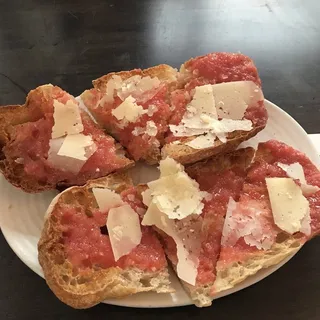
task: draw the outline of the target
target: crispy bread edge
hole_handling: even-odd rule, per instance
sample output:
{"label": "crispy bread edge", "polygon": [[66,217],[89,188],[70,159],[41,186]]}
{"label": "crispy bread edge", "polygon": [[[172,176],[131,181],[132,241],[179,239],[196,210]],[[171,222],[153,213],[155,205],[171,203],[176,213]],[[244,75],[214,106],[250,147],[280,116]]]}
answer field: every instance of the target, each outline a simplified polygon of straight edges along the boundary
{"label": "crispy bread edge", "polygon": [[[126,173],[117,173],[95,180],[89,181],[84,187],[71,187],[55,198],[51,206],[46,218],[44,227],[38,245],[38,254],[39,262],[43,269],[46,281],[49,287],[60,300],[72,307],[81,309],[93,306],[108,298],[119,298],[136,293],[148,291],[165,292],[172,292],[170,285],[168,270],[166,269],[159,272],[144,272],[135,268],[124,270],[117,267],[113,267],[108,269],[90,269],[80,274],[75,274],[74,269],[69,261],[65,257],[63,245],[61,241],[61,232],[57,227],[60,225],[55,216],[51,214],[56,208],[62,202],[70,196],[78,197],[76,193],[87,195],[91,187],[107,187],[116,192],[120,192],[131,186],[131,181]],[[86,197],[87,201],[92,201]]]}

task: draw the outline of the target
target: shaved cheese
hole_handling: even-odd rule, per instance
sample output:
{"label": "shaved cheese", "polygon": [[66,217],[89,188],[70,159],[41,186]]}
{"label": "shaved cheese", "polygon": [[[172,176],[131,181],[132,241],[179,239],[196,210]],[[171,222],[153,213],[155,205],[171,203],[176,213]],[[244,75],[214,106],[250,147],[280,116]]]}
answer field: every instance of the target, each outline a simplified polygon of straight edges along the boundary
{"label": "shaved cheese", "polygon": [[107,82],[106,91],[105,95],[102,98],[98,104],[111,103],[114,101],[114,95],[115,91],[121,88],[122,84],[122,79],[121,77],[117,75],[113,75],[109,81]]}
{"label": "shaved cheese", "polygon": [[225,133],[220,133],[222,132],[216,134],[218,139],[223,143],[226,143],[227,142],[227,138]]}
{"label": "shaved cheese", "polygon": [[301,184],[301,188],[304,195],[307,196],[311,195],[319,191],[320,191],[320,188],[317,186],[309,185],[306,180],[303,168],[300,163],[297,162],[289,165],[281,163],[277,163],[278,166],[286,172],[287,176],[293,179],[298,180],[299,180]]}
{"label": "shaved cheese", "polygon": [[165,160],[160,161],[160,170],[161,174],[159,179],[148,183],[148,186],[151,192],[152,202],[157,206],[159,210],[167,215],[171,219],[178,219],[180,220],[192,214],[200,215],[204,206],[202,201],[206,194],[206,193],[200,191],[198,183],[187,175],[183,170],[183,166],[179,164],[174,160],[167,157]]}
{"label": "shaved cheese", "polygon": [[143,192],[142,193],[142,199],[143,203],[147,206],[149,206],[152,200],[152,196],[151,191],[152,190],[148,189]]}
{"label": "shaved cheese", "polygon": [[105,188],[92,188],[92,191],[99,207],[100,211],[105,212],[109,211],[112,208],[120,206],[124,204],[122,200],[120,195],[113,191],[109,189]]}
{"label": "shaved cheese", "polygon": [[124,123],[137,121],[140,116],[145,113],[145,112],[142,106],[136,104],[136,100],[131,96],[129,96],[116,108],[112,110],[112,114],[119,120],[124,120]]}
{"label": "shaved cheese", "polygon": [[141,127],[135,127],[133,131],[132,132],[133,135],[136,136],[141,135],[145,133],[145,128]]}
{"label": "shaved cheese", "polygon": [[202,85],[204,86],[199,86],[195,88],[195,93],[192,100],[188,106],[187,105],[187,110],[189,114],[194,115],[198,113],[201,114],[205,114],[216,119],[217,119],[217,111],[215,105],[215,100],[213,94],[213,86],[211,85]]}
{"label": "shaved cheese", "polygon": [[157,77],[151,78],[150,76],[142,77],[140,75],[136,75],[124,80],[121,87],[118,91],[117,95],[123,100],[127,98],[128,96],[133,95],[137,97],[141,96],[142,94],[155,88],[160,86],[160,81]]}
{"label": "shaved cheese", "polygon": [[130,253],[136,246],[140,244],[142,235],[141,230],[140,222],[138,214],[132,209],[130,205],[124,205],[119,207],[110,209],[108,215],[107,222],[106,224],[112,249],[114,256],[116,262],[122,257]]}
{"label": "shaved cheese", "polygon": [[141,135],[146,133],[147,134],[150,136],[156,136],[158,131],[157,127],[154,122],[155,121],[147,121],[146,126],[146,128],[140,127],[135,127],[133,131],[132,132],[133,135],[136,136]]}
{"label": "shaved cheese", "polygon": [[266,182],[268,190],[272,211],[275,223],[279,228],[291,234],[300,231],[302,227],[302,221],[308,214],[309,210],[309,202],[302,194],[301,188],[290,178],[266,178]]}
{"label": "shaved cheese", "polygon": [[[240,81],[238,82],[223,83],[214,85],[207,85],[196,87],[192,101],[187,105],[186,110],[181,121],[178,125],[169,125],[170,129],[175,136],[188,136],[201,135],[205,133],[211,133],[218,136],[219,141],[226,142],[226,133],[230,133],[238,130],[245,131],[250,131],[252,128],[252,121],[243,118],[248,105],[254,105],[259,101],[263,101],[263,96],[260,88],[250,81]],[[202,137],[200,141],[205,141]]]}
{"label": "shaved cheese", "polygon": [[147,111],[148,116],[154,116],[152,115],[158,111],[158,106],[154,105],[149,105],[148,108],[148,113]]}
{"label": "shaved cheese", "polygon": [[183,125],[169,125],[170,129],[174,136],[179,137],[187,137],[189,136],[200,135],[211,131],[207,128],[188,128]]}
{"label": "shaved cheese", "polygon": [[302,184],[301,186],[301,190],[302,190],[304,196],[309,196],[319,191],[320,191],[320,188],[317,186],[310,185],[306,184]]}
{"label": "shaved cheese", "polygon": [[154,122],[155,121],[147,121],[146,126],[146,133],[150,136],[156,136],[158,131],[157,127]]}
{"label": "shaved cheese", "polygon": [[288,176],[289,177],[291,178],[300,180],[301,185],[302,184],[306,184],[306,181],[303,168],[300,163],[294,163],[289,165],[281,163],[277,163],[278,166],[285,171]]}
{"label": "shaved cheese", "polygon": [[265,99],[261,90],[254,82],[250,81],[237,81],[235,82],[228,82],[212,85],[212,91],[214,98],[216,102],[217,113],[219,118],[226,118],[236,120],[241,120],[244,116],[246,110],[249,105],[253,105]]}
{"label": "shaved cheese", "polygon": [[[269,225],[269,215],[267,209],[257,201],[248,201],[244,204],[235,202],[231,197],[228,203],[226,216],[222,234],[221,245],[227,247],[233,247],[241,237],[247,245],[254,246],[260,250],[266,250],[270,249],[276,238],[276,232],[273,232]],[[268,232],[263,232],[266,228]]]}
{"label": "shaved cheese", "polygon": [[[48,163],[53,167],[59,169],[66,172],[70,172],[75,174],[79,173],[79,172],[87,160],[93,155],[97,148],[90,136],[85,136],[82,134],[76,134],[65,137],[54,139],[49,140]],[[88,137],[83,140],[82,136],[84,137]],[[90,143],[88,146],[88,143],[90,139]],[[62,148],[62,154],[60,151]]]}
{"label": "shaved cheese", "polygon": [[201,135],[190,141],[184,144],[191,147],[194,149],[198,149],[209,148],[214,146],[216,136],[214,134],[210,133],[209,133],[205,135]]}
{"label": "shaved cheese", "polygon": [[95,152],[97,148],[90,135],[78,134],[73,134],[75,135],[70,135],[66,136],[58,152],[58,155],[63,156],[65,156],[84,161],[84,162],[87,161],[90,156]]}
{"label": "shaved cheese", "polygon": [[[176,244],[178,262],[176,267],[178,277],[184,281],[192,285],[195,285],[198,272],[199,257],[201,246],[200,230],[201,228],[201,220],[190,223],[189,221],[185,227],[182,221],[175,222],[174,220],[170,220],[167,215],[160,211],[155,204],[151,203],[142,221],[142,225],[155,226],[173,239]],[[189,226],[192,225],[192,230]]]}
{"label": "shaved cheese", "polygon": [[310,208],[309,206],[306,215],[302,218],[301,222],[301,226],[300,231],[301,232],[308,236],[312,235],[311,234],[311,219],[310,212]]}
{"label": "shaved cheese", "polygon": [[73,100],[68,100],[66,104],[61,103],[57,100],[53,100],[54,111],[53,116],[54,120],[54,124],[52,128],[52,138],[58,138],[63,136],[67,134],[75,134],[83,132],[83,126],[79,107]]}
{"label": "shaved cheese", "polygon": [[160,177],[163,177],[176,174],[184,170],[184,167],[179,163],[172,158],[168,157],[163,160],[160,161],[160,167],[159,165],[160,173]]}

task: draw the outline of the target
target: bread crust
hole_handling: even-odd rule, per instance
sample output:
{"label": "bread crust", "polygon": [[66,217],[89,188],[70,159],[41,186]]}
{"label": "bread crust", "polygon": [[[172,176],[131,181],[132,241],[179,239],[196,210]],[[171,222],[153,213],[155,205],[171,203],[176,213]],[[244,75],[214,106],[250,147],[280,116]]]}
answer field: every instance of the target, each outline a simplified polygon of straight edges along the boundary
{"label": "bread crust", "polygon": [[[0,108],[0,171],[9,182],[16,187],[21,189],[26,192],[31,193],[35,193],[58,188],[63,188],[71,185],[63,182],[57,184],[43,183],[37,181],[31,176],[25,173],[23,164],[18,163],[7,154],[4,152],[4,148],[9,145],[11,140],[10,135],[15,125],[36,121],[42,118],[44,114],[41,108],[41,103],[34,104],[30,101],[34,95],[39,95],[44,103],[50,95],[53,85],[47,84],[30,91],[27,97],[24,105],[17,105],[5,106]],[[127,164],[119,171],[132,167],[135,163],[131,160],[127,159]],[[82,117],[89,117],[83,112]],[[94,126],[100,128],[100,126],[94,123]]]}
{"label": "bread crust", "polygon": [[226,265],[218,261],[217,266],[217,276],[213,288],[215,293],[227,290],[242,282],[249,277],[255,274],[262,269],[278,264],[286,258],[295,253],[301,248],[304,242],[300,239],[294,236],[292,236],[280,243],[276,243],[268,250],[248,255],[247,260],[240,262],[236,262]]}
{"label": "bread crust", "polygon": [[113,298],[119,298],[140,292],[155,291],[160,293],[173,291],[170,285],[169,276],[167,268],[157,272],[145,272],[135,268],[122,269],[118,267],[113,267],[106,269],[100,269],[88,268],[81,272],[75,272],[75,269],[68,260],[65,253],[62,241],[62,232],[60,226],[60,221],[52,213],[58,208],[61,203],[70,203],[70,206],[77,201],[86,201],[89,205],[93,205],[94,199],[92,193],[88,190],[94,187],[106,187],[118,193],[126,189],[131,186],[131,181],[126,173],[117,173],[95,180],[89,181],[84,187],[71,187],[56,197],[50,207],[38,245],[38,254],[39,262],[43,270],[47,284],[57,297],[63,302],[74,308],[88,308],[97,304],[106,299]]}

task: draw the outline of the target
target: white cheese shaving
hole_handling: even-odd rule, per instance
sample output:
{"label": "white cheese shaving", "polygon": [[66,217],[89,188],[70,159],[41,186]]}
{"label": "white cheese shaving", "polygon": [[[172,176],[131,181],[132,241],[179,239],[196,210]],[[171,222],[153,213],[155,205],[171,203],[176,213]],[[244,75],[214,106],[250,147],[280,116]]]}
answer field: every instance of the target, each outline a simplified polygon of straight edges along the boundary
{"label": "white cheese shaving", "polygon": [[109,211],[112,208],[120,206],[124,204],[119,194],[109,189],[105,188],[92,188],[92,191],[95,198],[99,207],[100,211],[105,212]]}
{"label": "white cheese shaving", "polygon": [[128,205],[123,205],[116,208],[111,208],[109,211],[107,220],[106,224],[112,249],[114,256],[116,262],[122,257],[130,253],[136,246],[140,244],[142,235],[141,230],[140,222],[138,214]]}
{"label": "white cheese shaving", "polygon": [[[70,135],[70,136],[53,139],[49,140],[48,163],[53,167],[59,169],[66,172],[70,172],[75,174],[79,173],[79,172],[87,160],[93,155],[97,148],[90,136],[85,136],[81,134]],[[75,141],[70,141],[70,137],[75,137]],[[63,154],[59,152],[63,146],[62,152]],[[89,140],[91,141],[89,147],[88,144]],[[88,138],[82,138],[84,137],[90,137]]]}
{"label": "white cheese shaving", "polygon": [[293,179],[298,180],[300,181],[303,194],[303,195],[308,196],[320,191],[320,188],[317,186],[309,185],[306,180],[303,168],[300,163],[297,162],[289,165],[281,163],[277,163],[278,166],[286,172],[287,176]]}
{"label": "white cheese shaving", "polygon": [[150,76],[142,77],[139,75],[135,75],[123,81],[121,88],[118,89],[117,95],[123,100],[127,98],[128,96],[132,95],[136,97],[137,98],[144,94],[144,93],[160,86],[160,81],[157,77],[151,78]]}
{"label": "white cheese shaving", "polygon": [[273,215],[275,224],[281,229],[291,234],[306,229],[306,221],[304,221],[304,225],[302,227],[302,221],[309,213],[309,201],[303,196],[301,188],[290,178],[266,178],[266,182],[270,200]]}
{"label": "white cheese shaving", "polygon": [[240,238],[243,238],[246,244],[257,247],[260,250],[266,250],[270,249],[275,239],[276,234],[272,233],[267,227],[268,233],[264,233],[264,226],[268,224],[268,215],[265,208],[261,207],[259,202],[255,201],[246,202],[244,208],[241,203],[236,203],[231,197],[228,204],[226,216],[222,234],[221,245],[227,247],[231,247],[235,245]]}
{"label": "white cheese shaving", "polygon": [[64,136],[68,134],[77,134],[82,132],[84,128],[83,127],[79,106],[72,100],[68,100],[66,104],[61,103],[57,100],[53,100],[54,111],[53,116],[54,120],[54,124],[52,128],[52,139],[58,138]]}
{"label": "white cheese shaving", "polygon": [[163,160],[160,161],[160,168],[159,166],[160,172],[160,178],[176,174],[180,172],[184,171],[184,167],[179,163],[172,158],[168,157]]}
{"label": "white cheese shaving", "polygon": [[136,104],[136,100],[131,96],[129,96],[116,108],[112,110],[112,114],[114,115],[117,120],[123,120],[124,124],[128,122],[135,122],[139,119],[141,115],[145,113],[145,111],[142,106]]}
{"label": "white cheese shaving", "polygon": [[148,116],[154,116],[152,115],[158,111],[158,106],[154,105],[149,105],[148,108],[148,113],[147,111]]}
{"label": "white cheese shaving", "polygon": [[[174,220],[170,220],[167,215],[160,211],[155,204],[151,203],[142,221],[142,225],[155,226],[173,239],[176,244],[178,262],[177,263],[177,274],[180,279],[192,285],[195,285],[198,272],[199,258],[201,243],[200,233],[201,225],[201,221],[192,223],[188,222],[185,227],[182,221],[175,222]],[[192,224],[192,230],[190,227]]]}
{"label": "white cheese shaving", "polygon": [[97,106],[102,105],[102,106],[106,103],[113,103],[114,101],[114,95],[116,91],[122,87],[122,79],[121,77],[117,75],[113,75],[109,81],[107,82],[106,89],[105,93],[99,101],[98,100]]}
{"label": "white cheese shaving", "polygon": [[254,82],[250,81],[236,81],[234,82],[228,82],[217,84],[212,86],[212,90],[214,98],[216,102],[217,113],[219,118],[226,118],[236,120],[241,120],[244,116],[246,110],[249,105],[253,105],[265,99],[261,90]]}
{"label": "white cheese shaving", "polygon": [[64,140],[58,152],[59,157],[60,156],[64,156],[73,158],[84,161],[87,161],[90,156],[95,152],[97,148],[90,135],[85,135],[80,133],[80,134],[67,135]]}
{"label": "white cheese shaving", "polygon": [[186,143],[184,144],[194,149],[200,149],[209,148],[214,146],[216,136],[213,134],[211,133],[207,133],[209,134],[197,136],[196,138]]}
{"label": "white cheese shaving", "polygon": [[141,135],[146,133],[147,134],[150,136],[156,136],[158,131],[157,127],[154,122],[155,121],[147,121],[146,124],[146,128],[140,127],[135,127],[133,131],[132,132],[133,135],[136,136]]}
{"label": "white cheese shaving", "polygon": [[225,133],[220,133],[222,132],[216,134],[218,139],[223,143],[226,143],[227,142],[227,138]]}
{"label": "white cheese shaving", "polygon": [[[247,107],[258,102],[263,100],[263,96],[260,88],[250,81],[240,81],[213,85],[207,85],[196,87],[192,101],[187,105],[185,114],[184,114],[180,124],[169,126],[174,135],[179,137],[184,136],[190,136],[201,135],[205,133],[210,133],[218,138],[222,143],[226,142],[226,133],[230,133],[238,130],[245,131],[250,131],[252,128],[252,121],[243,118]],[[196,143],[199,149],[204,139],[202,136],[200,145]],[[207,144],[203,144],[205,149]]]}
{"label": "white cheese shaving", "polygon": [[158,131],[157,127],[154,122],[155,121],[147,121],[146,126],[146,133],[150,136],[156,136]]}
{"label": "white cheese shaving", "polygon": [[141,127],[135,127],[133,131],[132,130],[132,134],[135,136],[138,136],[144,134],[145,132],[145,128]]}
{"label": "white cheese shaving", "polygon": [[151,192],[152,201],[160,211],[164,213],[171,219],[176,219],[180,220],[191,215],[200,215],[204,206],[202,201],[206,194],[205,192],[201,192],[199,188],[199,184],[185,173],[182,166],[172,159],[167,158],[167,159],[160,161],[160,170],[161,174],[159,179],[148,183],[148,186]]}

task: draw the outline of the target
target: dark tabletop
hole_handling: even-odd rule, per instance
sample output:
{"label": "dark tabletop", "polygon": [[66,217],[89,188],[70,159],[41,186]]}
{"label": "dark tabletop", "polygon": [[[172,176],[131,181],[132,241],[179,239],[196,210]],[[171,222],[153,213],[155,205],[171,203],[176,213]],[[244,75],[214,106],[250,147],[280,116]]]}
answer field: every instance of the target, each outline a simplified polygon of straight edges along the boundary
{"label": "dark tabletop", "polygon": [[[91,80],[109,72],[166,63],[177,67],[188,58],[214,51],[242,52],[252,57],[258,66],[266,98],[277,104],[289,113],[310,133],[320,132],[320,2],[316,0],[222,0],[218,1],[202,0],[177,1],[173,0],[137,0],[125,1],[79,0],[75,1],[59,0],[55,1],[35,0],[0,0],[0,105],[23,103],[27,92],[39,85],[53,82],[76,96],[91,85]],[[144,319],[169,317],[231,319],[300,319],[307,320],[320,319],[320,237],[309,243],[287,264],[278,271],[259,283],[236,294],[217,300],[211,308],[201,309],[187,307],[158,310],[132,309],[102,305],[83,311],[74,310],[64,305],[55,298],[42,279],[35,274],[18,259],[0,235],[0,319],[89,319],[134,317]]]}

